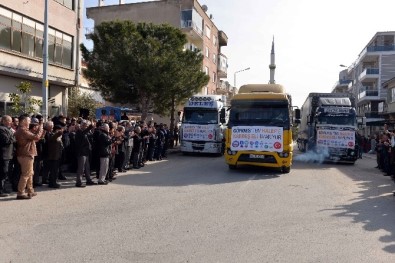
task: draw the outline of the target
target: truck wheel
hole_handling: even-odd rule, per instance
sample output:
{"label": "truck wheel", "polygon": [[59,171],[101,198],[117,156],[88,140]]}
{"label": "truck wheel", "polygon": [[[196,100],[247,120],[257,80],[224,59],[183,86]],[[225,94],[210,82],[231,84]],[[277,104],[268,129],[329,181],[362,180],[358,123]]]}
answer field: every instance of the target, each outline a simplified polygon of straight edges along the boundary
{"label": "truck wheel", "polygon": [[281,171],[283,172],[281,173],[290,173],[291,167],[290,166],[288,167],[284,167],[286,166],[282,167]]}
{"label": "truck wheel", "polygon": [[238,168],[237,167],[236,165],[229,165],[231,164],[228,165],[230,170],[234,170]]}

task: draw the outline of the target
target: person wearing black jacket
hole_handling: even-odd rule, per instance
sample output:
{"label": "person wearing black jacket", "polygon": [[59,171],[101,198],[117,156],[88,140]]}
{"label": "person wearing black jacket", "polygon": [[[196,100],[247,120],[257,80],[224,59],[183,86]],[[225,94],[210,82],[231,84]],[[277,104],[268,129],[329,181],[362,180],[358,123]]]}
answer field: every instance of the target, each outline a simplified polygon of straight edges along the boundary
{"label": "person wearing black jacket", "polygon": [[8,177],[9,167],[10,160],[13,159],[14,147],[14,143],[16,142],[15,137],[11,129],[12,117],[6,115],[1,118],[0,135],[0,147],[1,151],[0,168],[0,197],[7,197],[10,192],[6,190],[5,185],[5,181]]}
{"label": "person wearing black jacket", "polygon": [[91,167],[96,173],[96,178],[99,179],[100,169],[100,165],[99,146],[99,137],[102,132],[101,128],[102,124],[103,123],[99,120],[96,124],[96,128],[95,128],[91,137],[90,136],[91,144],[92,148]]}
{"label": "person wearing black jacket", "polygon": [[60,168],[63,149],[63,142],[62,140],[63,130],[62,126],[58,125],[55,125],[53,131],[53,135],[49,138],[48,145],[48,161],[50,173],[48,187],[51,188],[58,188],[61,186],[57,182],[59,170]]}
{"label": "person wearing black jacket", "polygon": [[54,125],[52,121],[49,121],[44,124],[45,135],[44,136],[44,141],[42,151],[43,166],[42,171],[42,184],[48,184],[49,180],[49,175],[50,169],[48,159],[49,154],[48,149],[48,143],[53,134],[52,130],[53,130]]}
{"label": "person wearing black jacket", "polygon": [[92,185],[96,184],[91,178],[90,161],[91,151],[92,149],[89,137],[90,132],[93,127],[88,120],[81,123],[80,129],[76,132],[75,139],[76,152],[78,163],[77,175],[76,182],[76,187],[85,187],[81,181],[82,175],[85,174],[86,181],[86,185]]}
{"label": "person wearing black jacket", "polygon": [[138,126],[137,125],[134,131],[133,140],[132,159],[133,157],[133,167],[134,169],[138,169],[141,167],[139,161],[140,163],[142,151],[142,147],[141,128]]}
{"label": "person wearing black jacket", "polygon": [[111,146],[113,142],[109,134],[109,125],[105,123],[105,124],[102,125],[102,133],[99,134],[98,141],[98,151],[100,159],[100,171],[98,184],[101,185],[107,185],[108,183],[105,179],[108,171],[109,165],[109,160],[111,153]]}

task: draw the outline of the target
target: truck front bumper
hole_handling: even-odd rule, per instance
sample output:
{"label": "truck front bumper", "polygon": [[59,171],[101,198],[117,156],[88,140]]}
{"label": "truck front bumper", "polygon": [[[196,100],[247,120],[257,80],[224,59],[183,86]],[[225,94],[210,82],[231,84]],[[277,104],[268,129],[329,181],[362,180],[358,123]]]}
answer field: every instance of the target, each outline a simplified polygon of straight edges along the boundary
{"label": "truck front bumper", "polygon": [[181,151],[181,152],[194,153],[222,153],[223,143],[221,142],[213,142],[193,141],[181,141],[180,147]]}

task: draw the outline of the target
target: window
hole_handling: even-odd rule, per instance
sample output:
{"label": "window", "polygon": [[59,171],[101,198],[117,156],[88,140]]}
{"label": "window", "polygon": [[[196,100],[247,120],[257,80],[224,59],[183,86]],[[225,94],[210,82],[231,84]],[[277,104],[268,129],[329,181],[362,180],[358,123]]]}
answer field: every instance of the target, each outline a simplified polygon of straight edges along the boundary
{"label": "window", "polygon": [[63,34],[57,31],[55,33],[56,37],[55,38],[55,48],[54,61],[57,63],[61,64],[62,62],[62,50]]}
{"label": "window", "polygon": [[392,88],[391,91],[391,102],[395,102],[395,88]]}
{"label": "window", "polygon": [[215,83],[217,78],[216,72],[213,72],[212,78],[212,82]]}
{"label": "window", "polygon": [[[6,49],[21,53],[27,56],[34,57],[41,59],[43,58],[44,29],[44,25],[22,16],[0,7],[0,48]],[[57,63],[67,67],[72,68],[73,52],[73,37],[51,28],[48,28],[48,61]],[[62,3],[66,4],[66,0],[59,1]]]}
{"label": "window", "polygon": [[211,35],[211,31],[210,27],[206,25],[205,32],[207,37],[210,39]]}
{"label": "window", "polygon": [[216,36],[213,36],[213,42],[214,46],[217,46],[217,42],[218,40]]}
{"label": "window", "polygon": [[206,57],[209,57],[209,49],[206,45],[205,49],[205,53]]}
{"label": "window", "polygon": [[13,15],[12,22],[12,50],[19,52],[21,52],[21,46],[22,28],[22,16],[18,15],[14,13]]}
{"label": "window", "polygon": [[6,9],[0,8],[0,48],[11,49],[11,26],[12,22],[11,21],[12,13]]}
{"label": "window", "polygon": [[209,76],[209,69],[206,65],[204,68],[204,71],[207,76],[208,74]]}
{"label": "window", "polygon": [[72,10],[74,10],[73,7],[73,0],[55,0],[55,1],[64,6]]}
{"label": "window", "polygon": [[216,64],[217,64],[217,55],[215,54],[213,54],[213,63]]}
{"label": "window", "polygon": [[36,25],[35,40],[35,57],[42,58],[43,58],[43,50],[44,30],[44,26],[40,24],[37,23]]}
{"label": "window", "polygon": [[33,56],[34,56],[34,49],[35,41],[34,37],[35,33],[35,22],[29,19],[25,18],[23,18],[22,31],[22,53],[26,55]]}
{"label": "window", "polygon": [[72,55],[73,57],[72,50],[72,38],[71,36],[63,35],[63,63],[64,65],[69,67],[72,68]]}
{"label": "window", "polygon": [[54,62],[55,57],[55,38],[56,40],[55,34],[55,30],[51,29],[48,29],[48,61],[53,62]]}

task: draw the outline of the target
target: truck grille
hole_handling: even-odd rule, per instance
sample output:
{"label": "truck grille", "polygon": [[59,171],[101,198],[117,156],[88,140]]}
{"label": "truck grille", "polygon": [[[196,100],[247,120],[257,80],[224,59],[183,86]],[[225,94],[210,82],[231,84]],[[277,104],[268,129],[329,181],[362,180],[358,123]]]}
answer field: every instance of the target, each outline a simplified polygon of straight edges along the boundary
{"label": "truck grille", "polygon": [[192,142],[192,149],[195,150],[203,150],[205,147],[205,142]]}
{"label": "truck grille", "polygon": [[271,155],[265,155],[265,157],[261,159],[262,158],[250,158],[250,154],[243,154],[239,157],[238,161],[243,162],[266,163],[277,163],[275,158]]}

